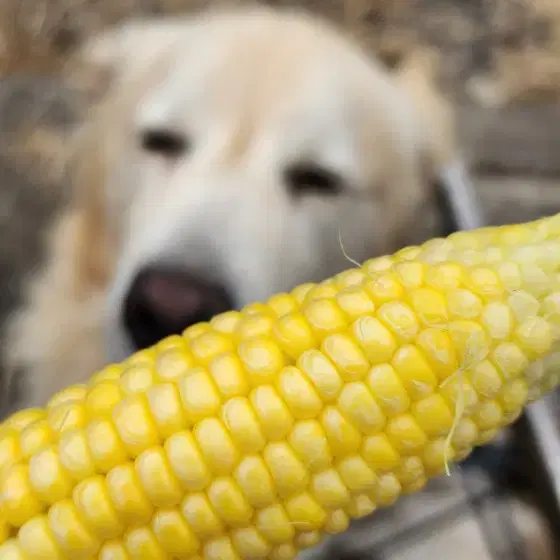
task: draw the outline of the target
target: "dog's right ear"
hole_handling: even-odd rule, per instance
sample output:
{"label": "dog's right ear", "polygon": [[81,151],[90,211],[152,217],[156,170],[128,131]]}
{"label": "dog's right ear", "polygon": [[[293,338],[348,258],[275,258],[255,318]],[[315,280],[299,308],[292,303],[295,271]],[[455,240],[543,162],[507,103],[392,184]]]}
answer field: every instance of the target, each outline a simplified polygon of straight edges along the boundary
{"label": "dog's right ear", "polygon": [[163,18],[156,20],[134,20],[107,29],[88,38],[71,58],[65,69],[65,75],[70,87],[85,95],[86,102],[90,104],[100,102],[117,82],[131,77],[138,69],[146,67],[148,62],[153,58],[184,29],[181,20],[174,21]]}

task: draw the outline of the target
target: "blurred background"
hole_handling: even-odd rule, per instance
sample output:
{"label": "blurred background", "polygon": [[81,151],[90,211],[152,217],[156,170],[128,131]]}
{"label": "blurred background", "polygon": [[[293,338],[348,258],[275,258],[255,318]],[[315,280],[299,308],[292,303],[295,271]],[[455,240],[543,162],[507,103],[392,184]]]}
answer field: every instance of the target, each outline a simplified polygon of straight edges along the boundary
{"label": "blurred background", "polygon": [[[456,108],[459,137],[487,223],[496,224],[521,221],[560,211],[560,0],[269,0],[268,4],[301,6],[343,25],[388,66],[395,66],[414,50],[425,52],[426,67]],[[22,279],[43,259],[44,232],[66,198],[68,185],[64,167],[70,133],[88,109],[78,92],[65,86],[62,75],[70,56],[87,36],[132,14],[156,14],[192,12],[210,5],[242,3],[217,0],[2,0],[0,7],[0,328],[7,314],[20,303]],[[552,396],[548,410],[552,431],[546,435],[550,455],[536,442],[534,429],[539,430],[539,419],[532,423],[525,419],[493,445],[474,454],[465,465],[431,484],[421,495],[403,499],[397,505],[355,525],[351,539],[329,541],[314,554],[328,558],[426,560],[440,554],[455,560],[560,560],[560,535],[558,455],[554,456],[560,422],[558,399]]]}

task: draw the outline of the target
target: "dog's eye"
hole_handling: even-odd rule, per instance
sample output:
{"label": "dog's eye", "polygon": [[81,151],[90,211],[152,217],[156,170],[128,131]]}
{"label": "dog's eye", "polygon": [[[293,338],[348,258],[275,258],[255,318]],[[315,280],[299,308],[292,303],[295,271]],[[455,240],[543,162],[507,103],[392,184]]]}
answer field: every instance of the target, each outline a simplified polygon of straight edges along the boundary
{"label": "dog's eye", "polygon": [[329,195],[335,195],[341,192],[343,185],[342,179],[335,173],[323,167],[313,164],[299,164],[292,166],[285,171],[284,176],[285,182],[292,195],[318,194]]}
{"label": "dog's eye", "polygon": [[141,145],[143,150],[152,154],[162,156],[168,158],[178,158],[187,152],[190,146],[187,138],[176,132],[168,130],[146,130],[142,132],[141,141]]}

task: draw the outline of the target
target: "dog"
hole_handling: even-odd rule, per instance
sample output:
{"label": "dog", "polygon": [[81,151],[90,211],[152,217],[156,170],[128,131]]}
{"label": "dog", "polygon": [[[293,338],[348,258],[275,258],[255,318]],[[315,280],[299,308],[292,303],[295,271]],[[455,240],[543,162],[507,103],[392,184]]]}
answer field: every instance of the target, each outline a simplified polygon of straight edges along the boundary
{"label": "dog", "polygon": [[65,386],[83,382],[100,368],[217,313],[266,299],[275,293],[289,291],[300,283],[319,281],[350,266],[345,254],[359,261],[423,241],[438,231],[433,185],[458,158],[450,109],[432,82],[434,60],[422,51],[391,72],[331,24],[301,12],[260,7],[207,12],[194,16],[134,20],[101,33],[85,44],[77,57],[81,87],[91,96],[92,110],[71,141],[73,149],[68,166],[74,187],[70,202],[50,232],[47,263],[29,278],[25,306],[9,320],[6,337],[8,380],[24,379],[17,407],[44,405],[52,394]]}

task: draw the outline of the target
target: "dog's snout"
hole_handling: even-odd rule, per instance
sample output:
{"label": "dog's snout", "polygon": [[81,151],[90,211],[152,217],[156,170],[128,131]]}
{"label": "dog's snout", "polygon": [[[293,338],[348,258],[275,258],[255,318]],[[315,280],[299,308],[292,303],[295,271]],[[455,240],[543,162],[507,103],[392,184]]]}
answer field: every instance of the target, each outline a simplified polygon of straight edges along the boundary
{"label": "dog's snout", "polygon": [[208,320],[215,315],[233,308],[232,299],[223,285],[208,281],[188,272],[168,269],[148,268],[139,272],[133,281],[125,299],[123,310],[123,323],[128,335],[135,347],[139,349],[151,346],[167,336],[180,333],[190,325]]}

